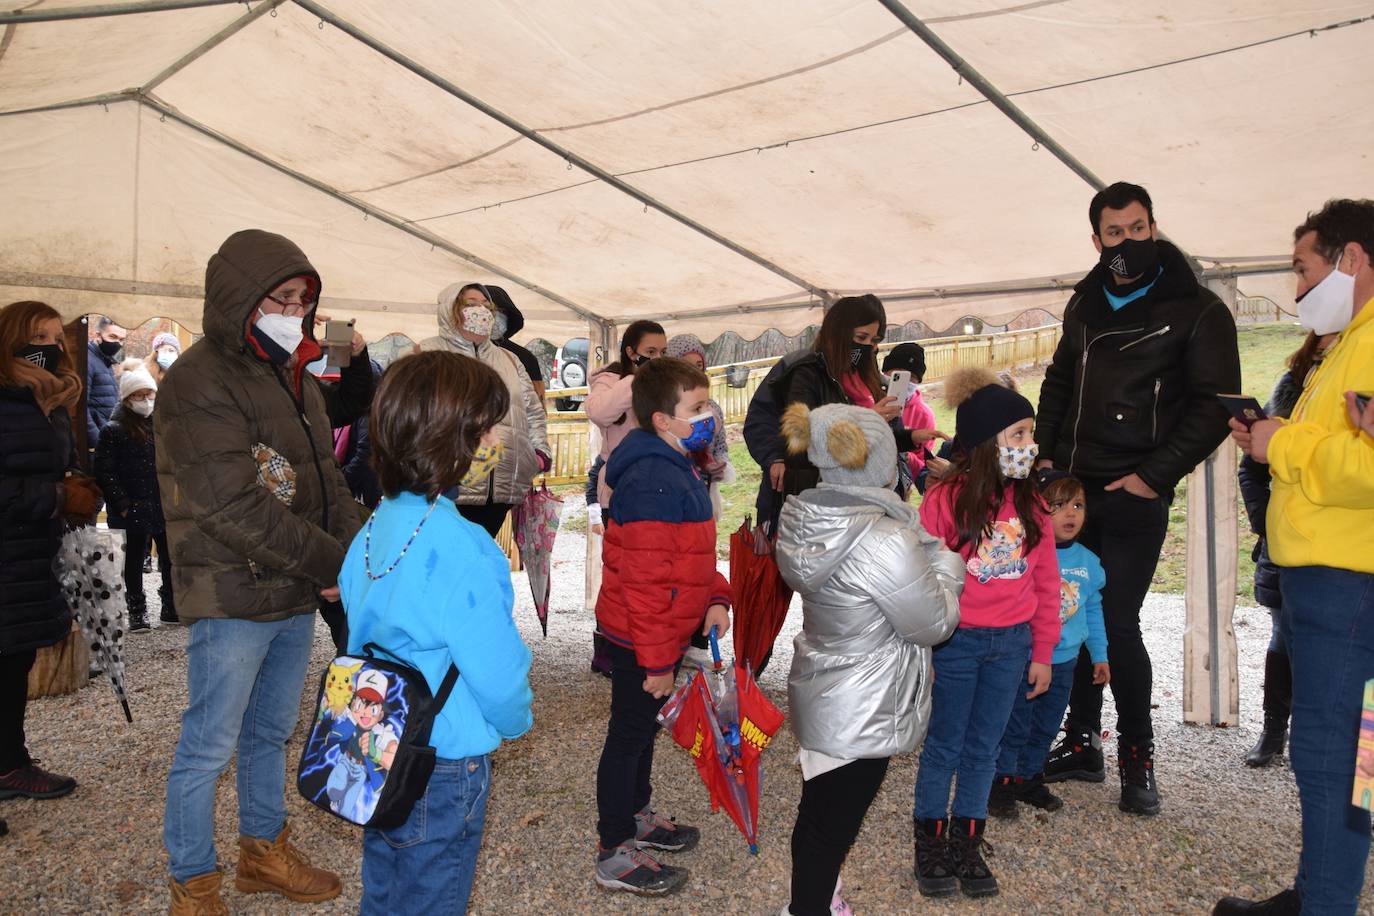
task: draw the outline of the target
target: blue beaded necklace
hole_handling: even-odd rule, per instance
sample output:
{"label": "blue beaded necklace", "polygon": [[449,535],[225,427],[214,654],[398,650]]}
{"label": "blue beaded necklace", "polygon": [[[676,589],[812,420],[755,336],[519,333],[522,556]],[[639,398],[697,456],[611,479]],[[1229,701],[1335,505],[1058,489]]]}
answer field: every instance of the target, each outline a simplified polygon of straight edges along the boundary
{"label": "blue beaded necklace", "polygon": [[438,499],[431,501],[428,509],[412,533],[395,561],[381,573],[373,573],[370,562],[370,541],[373,524],[377,513],[372,514],[368,521],[365,536],[365,571],[370,581],[379,580],[395,570],[415,540],[424,524],[433,512]]}

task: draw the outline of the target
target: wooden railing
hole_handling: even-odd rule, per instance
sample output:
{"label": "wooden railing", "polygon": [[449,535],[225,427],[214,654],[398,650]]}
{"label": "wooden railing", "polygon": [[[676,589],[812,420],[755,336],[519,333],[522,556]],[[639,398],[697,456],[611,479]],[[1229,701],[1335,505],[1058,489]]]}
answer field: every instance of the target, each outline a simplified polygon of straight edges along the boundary
{"label": "wooden railing", "polygon": [[[969,366],[1005,369],[1043,364],[1050,360],[1060,337],[1061,326],[1056,324],[996,335],[937,338],[922,341],[927,365],[926,382],[937,381],[959,368]],[[550,485],[580,484],[586,482],[586,474],[594,456],[590,453],[587,420],[584,411],[560,412],[554,408],[553,400],[588,393],[587,387],[571,389],[550,389],[545,396],[549,408],[548,437],[554,456],[552,469],[543,479]],[[706,372],[711,381],[711,396],[720,404],[728,424],[742,422],[754,393],[764,378],[781,357],[769,357],[725,366],[710,367]],[[879,347],[879,360],[896,343]],[[737,376],[732,385],[730,374]],[[745,371],[748,377],[738,378]]]}

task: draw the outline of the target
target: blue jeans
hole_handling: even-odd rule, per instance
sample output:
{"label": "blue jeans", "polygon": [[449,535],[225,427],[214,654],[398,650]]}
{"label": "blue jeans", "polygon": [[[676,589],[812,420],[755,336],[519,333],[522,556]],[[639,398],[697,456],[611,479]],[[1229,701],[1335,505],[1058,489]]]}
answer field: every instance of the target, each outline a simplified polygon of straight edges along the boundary
{"label": "blue jeans", "polygon": [[362,915],[400,913],[466,913],[482,836],[490,785],[490,758],[485,755],[454,759],[439,758],[426,789],[403,826],[390,830],[367,829],[364,833],[362,870],[363,894],[360,910]]}
{"label": "blue jeans", "polygon": [[1289,755],[1301,798],[1302,845],[1296,882],[1304,914],[1355,914],[1370,846],[1371,812],[1351,805],[1356,754],[1365,682],[1374,676],[1374,575],[1324,567],[1284,567],[1281,578],[1284,629],[1293,675],[1293,696]]}
{"label": "blue jeans", "polygon": [[188,644],[188,703],[168,781],[163,836],[173,879],[180,882],[216,869],[216,855],[213,842],[216,781],[237,750],[237,786],[240,834],[273,841],[285,826],[285,745],[297,722],[302,690],[313,637],[314,612],[268,623],[244,619],[201,619],[191,623]]}
{"label": "blue jeans", "polygon": [[[1017,689],[1012,711],[1002,738],[996,769],[997,774],[1018,776],[1027,779],[1043,773],[1049,751],[1060,729],[1068,704],[1078,658],[1076,654],[1067,661],[1053,665],[1051,684],[1046,692],[1033,700],[1026,700],[1027,686]],[[1022,684],[1026,685],[1030,663],[1028,658]]]}
{"label": "blue jeans", "polygon": [[948,641],[933,650],[934,677],[930,728],[920,758],[915,790],[915,816],[918,820],[944,818],[949,811],[949,788],[957,771],[958,781],[952,812],[954,816],[985,820],[988,797],[994,777],[997,754],[1022,677],[1032,644],[1029,623],[1003,628],[959,628]]}

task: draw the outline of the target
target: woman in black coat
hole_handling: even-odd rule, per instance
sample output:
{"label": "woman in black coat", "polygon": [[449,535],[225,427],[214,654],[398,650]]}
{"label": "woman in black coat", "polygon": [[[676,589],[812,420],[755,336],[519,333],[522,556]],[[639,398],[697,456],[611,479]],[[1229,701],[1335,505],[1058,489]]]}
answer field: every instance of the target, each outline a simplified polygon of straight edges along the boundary
{"label": "woman in black coat", "polygon": [[110,528],[127,530],[124,577],[131,632],[148,629],[143,573],[150,539],[156,543],[158,563],[162,581],[159,591],[162,623],[177,623],[171,584],[171,565],[155,464],[155,448],[152,416],[157,386],[148,370],[140,368],[124,371],[119,380],[119,402],[110,420],[103,428],[95,452],[95,476],[107,504],[107,517]]}
{"label": "woman in black coat", "polygon": [[76,780],[43,771],[29,755],[23,736],[28,674],[38,649],[61,641],[70,630],[71,616],[51,566],[63,537],[63,518],[90,520],[99,508],[99,492],[90,477],[66,474],[74,464],[72,423],[82,386],[65,348],[61,315],[41,302],[17,302],[0,309],[0,797],[55,798],[72,792]]}

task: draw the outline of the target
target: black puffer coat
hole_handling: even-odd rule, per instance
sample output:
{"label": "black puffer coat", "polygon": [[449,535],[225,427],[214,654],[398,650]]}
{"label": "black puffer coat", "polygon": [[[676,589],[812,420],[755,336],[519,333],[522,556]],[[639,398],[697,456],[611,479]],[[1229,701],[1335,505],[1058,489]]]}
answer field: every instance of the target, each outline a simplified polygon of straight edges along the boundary
{"label": "black puffer coat", "polygon": [[[118,529],[131,528],[154,534],[162,533],[165,529],[155,462],[155,450],[152,420],[131,415],[121,406],[102,430],[94,457],[94,473],[106,502],[109,527]],[[141,422],[146,428],[146,436],[142,442],[131,431],[131,427]]]}
{"label": "black puffer coat", "polygon": [[62,522],[57,518],[59,485],[72,461],[73,438],[68,413],[61,407],[45,418],[29,389],[5,387],[0,388],[0,654],[14,653],[55,644],[69,632],[71,616],[50,566],[61,544]]}
{"label": "black puffer coat", "polygon": [[[1252,532],[1259,536],[1251,555],[1256,563],[1254,578],[1254,592],[1256,601],[1266,608],[1279,608],[1282,604],[1280,589],[1280,568],[1269,558],[1265,526],[1271,479],[1268,464],[1256,461],[1245,455],[1241,460],[1238,474],[1241,493]],[[1301,393],[1301,383],[1293,378],[1291,372],[1285,372],[1278,381],[1265,408],[1267,416],[1285,418],[1289,417]]]}
{"label": "black puffer coat", "polygon": [[1063,335],[1041,387],[1035,433],[1041,458],[1052,459],[1056,467],[1090,480],[1113,480],[1133,473],[1167,499],[1178,483],[1228,436],[1227,412],[1214,395],[1240,391],[1241,377],[1235,323],[1229,311],[1216,295],[1200,285],[1180,251],[1170,243],[1158,242],[1163,271],[1147,295],[1113,311],[1103,292],[1108,270],[1100,264],[1079,283],[1064,312]]}

